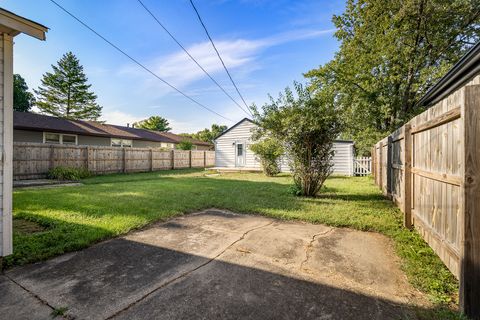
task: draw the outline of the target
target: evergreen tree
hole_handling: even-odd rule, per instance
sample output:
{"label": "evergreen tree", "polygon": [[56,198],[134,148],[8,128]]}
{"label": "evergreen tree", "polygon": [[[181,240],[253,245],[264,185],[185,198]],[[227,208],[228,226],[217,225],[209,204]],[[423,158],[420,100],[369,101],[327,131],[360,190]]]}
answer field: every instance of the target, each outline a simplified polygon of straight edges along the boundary
{"label": "evergreen tree", "polygon": [[24,78],[18,74],[14,74],[13,85],[13,109],[16,111],[25,112],[29,112],[35,102],[35,99],[32,93],[28,91],[28,87]]}
{"label": "evergreen tree", "polygon": [[169,127],[169,123],[168,120],[160,116],[152,116],[147,119],[142,120],[138,122],[133,123],[133,127],[139,128],[157,131],[164,132],[170,131],[172,127]]}
{"label": "evergreen tree", "polygon": [[86,83],[88,80],[83,70],[83,67],[80,62],[72,52],[68,52],[58,61],[56,66],[52,64],[53,72],[48,72],[43,75],[42,84],[35,92],[38,100],[36,104],[42,113],[64,118],[73,119],[80,119],[95,120],[100,117],[102,108],[96,102],[97,97],[94,93],[89,91],[91,85]]}

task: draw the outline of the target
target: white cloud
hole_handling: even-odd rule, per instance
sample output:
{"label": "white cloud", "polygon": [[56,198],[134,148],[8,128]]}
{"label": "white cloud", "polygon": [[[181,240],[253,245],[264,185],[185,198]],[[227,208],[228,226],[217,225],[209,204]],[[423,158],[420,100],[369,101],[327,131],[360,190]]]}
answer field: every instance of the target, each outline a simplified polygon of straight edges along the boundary
{"label": "white cloud", "polygon": [[[244,39],[226,40],[214,41],[227,67],[231,70],[236,69],[236,76],[246,77],[255,70],[261,68],[261,64],[259,60],[260,53],[265,49],[290,42],[314,38],[334,32],[334,29],[320,30],[303,29],[279,34],[268,37],[255,40]],[[206,77],[203,71],[181,50],[172,54],[158,57],[147,63],[146,64],[152,71],[172,84],[180,88],[185,88],[191,83]],[[202,67],[212,75],[219,73],[224,73],[223,68],[210,43],[207,41],[200,43],[194,44],[187,48],[190,53],[199,63]],[[119,74],[126,75],[145,79],[143,90],[147,91],[151,94],[153,88],[158,97],[173,91],[152,76],[145,77],[147,74],[144,70],[135,65],[128,65],[120,69]]]}

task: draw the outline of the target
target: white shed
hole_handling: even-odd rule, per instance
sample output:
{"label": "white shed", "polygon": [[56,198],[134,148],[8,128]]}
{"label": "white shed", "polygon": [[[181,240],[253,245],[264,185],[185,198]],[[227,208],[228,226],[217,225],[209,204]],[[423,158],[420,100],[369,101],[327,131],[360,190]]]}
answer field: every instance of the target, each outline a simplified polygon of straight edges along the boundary
{"label": "white shed", "polygon": [[[257,126],[252,120],[245,118],[224,132],[215,139],[215,169],[222,170],[261,171],[261,166],[258,157],[251,151],[249,147],[252,142],[252,132]],[[334,165],[334,174],[343,175],[353,175],[354,147],[353,141],[341,140],[334,141],[334,148],[335,154],[333,159]],[[288,172],[289,168],[286,160],[283,159],[281,167],[282,171]]]}
{"label": "white shed", "polygon": [[45,33],[48,29],[44,26],[0,8],[0,120],[0,147],[2,151],[2,155],[0,161],[0,257],[12,254],[12,176],[13,136],[13,38],[19,34],[23,33],[41,40],[45,40]]}

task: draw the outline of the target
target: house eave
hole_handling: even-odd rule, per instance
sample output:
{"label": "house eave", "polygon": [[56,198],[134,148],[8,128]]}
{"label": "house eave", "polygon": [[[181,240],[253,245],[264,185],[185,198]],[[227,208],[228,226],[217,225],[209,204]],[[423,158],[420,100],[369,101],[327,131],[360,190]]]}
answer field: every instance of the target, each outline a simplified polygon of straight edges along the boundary
{"label": "house eave", "polygon": [[24,33],[40,40],[46,40],[46,36],[45,34],[48,30],[48,28],[38,23],[28,19],[24,18],[4,9],[0,8],[0,31],[8,34],[12,36],[15,36],[21,33]]}

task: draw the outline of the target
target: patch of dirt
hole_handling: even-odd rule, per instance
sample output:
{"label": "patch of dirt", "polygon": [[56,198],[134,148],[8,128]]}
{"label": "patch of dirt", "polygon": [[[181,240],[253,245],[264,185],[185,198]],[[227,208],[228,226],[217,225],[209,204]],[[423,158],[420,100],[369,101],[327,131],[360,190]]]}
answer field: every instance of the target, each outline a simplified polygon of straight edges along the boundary
{"label": "patch of dirt", "polygon": [[42,232],[46,230],[47,229],[43,226],[35,222],[23,219],[13,219],[13,228],[14,232],[16,232],[24,234],[32,234]]}

